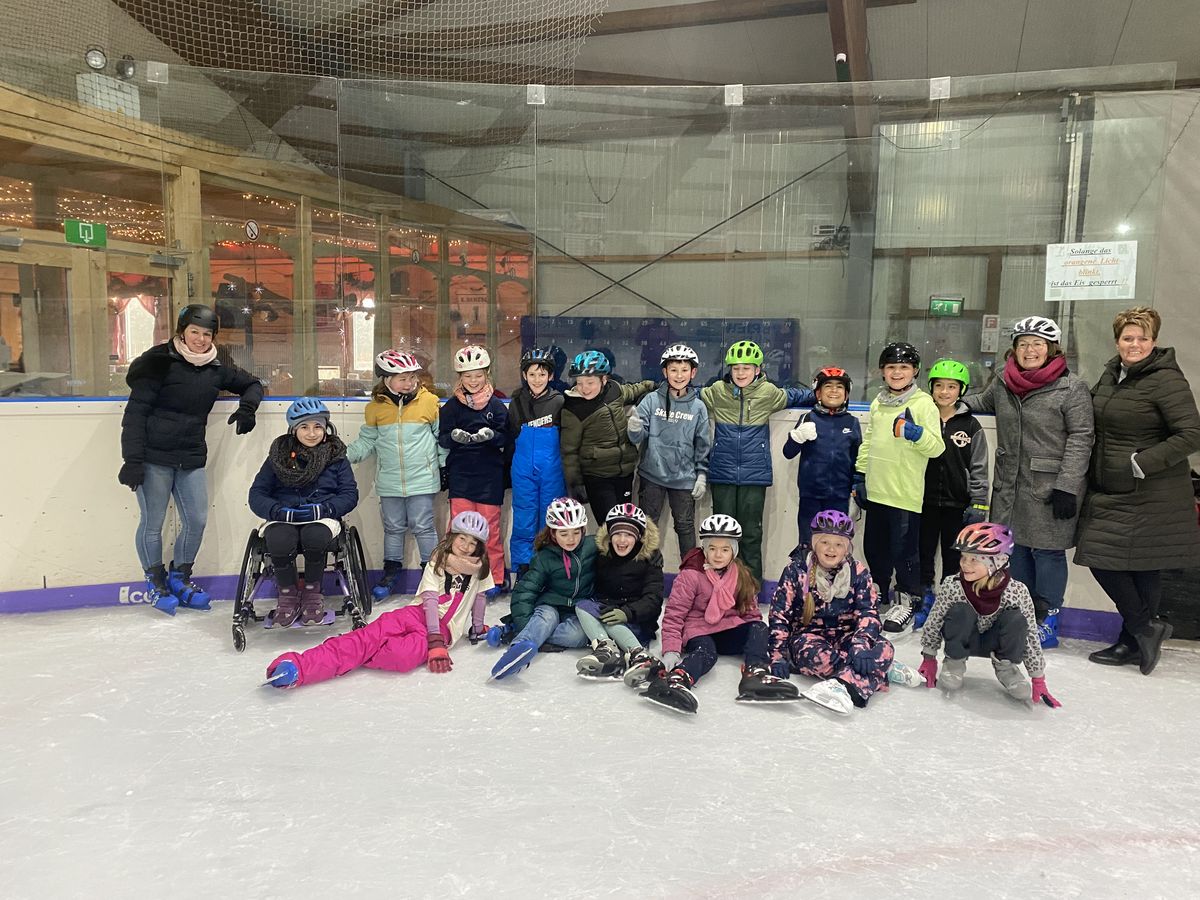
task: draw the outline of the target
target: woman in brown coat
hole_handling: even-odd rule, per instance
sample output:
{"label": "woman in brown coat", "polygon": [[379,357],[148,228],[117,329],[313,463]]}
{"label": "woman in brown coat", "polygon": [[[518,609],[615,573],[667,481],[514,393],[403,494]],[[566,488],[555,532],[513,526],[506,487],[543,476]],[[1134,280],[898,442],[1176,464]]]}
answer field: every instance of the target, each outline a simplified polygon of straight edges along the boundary
{"label": "woman in brown coat", "polygon": [[1161,323],[1158,312],[1144,306],[1119,312],[1112,325],[1118,355],[1109,361],[1092,391],[1095,420],[1095,442],[1088,474],[1089,484],[1080,520],[1075,563],[1088,567],[1120,612],[1124,623],[1118,643],[1090,655],[1092,662],[1108,665],[1139,664],[1141,673],[1149,675],[1157,663],[1163,641],[1170,636],[1172,626],[1155,618],[1161,595],[1161,569],[1195,566],[1200,559],[1200,536],[1187,456],[1200,449],[1200,417],[1190,385],[1176,363],[1174,349],[1155,346]]}

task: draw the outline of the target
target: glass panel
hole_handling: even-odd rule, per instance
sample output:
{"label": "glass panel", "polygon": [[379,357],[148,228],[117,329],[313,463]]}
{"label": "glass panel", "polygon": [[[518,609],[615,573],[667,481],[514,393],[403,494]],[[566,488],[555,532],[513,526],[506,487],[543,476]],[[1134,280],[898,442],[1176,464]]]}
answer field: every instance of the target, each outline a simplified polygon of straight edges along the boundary
{"label": "glass panel", "polygon": [[[413,353],[425,368],[426,386],[437,391],[433,379],[433,362],[437,347],[442,265],[440,255],[442,240],[439,234],[416,228],[396,227],[389,231],[390,293],[381,309],[378,297],[376,314],[383,319],[380,324],[381,348],[388,347]],[[444,384],[439,390],[445,394]]]}
{"label": "glass panel", "polygon": [[379,264],[378,225],[375,220],[323,208],[314,208],[312,225],[313,245],[313,280],[316,305],[314,318],[317,341],[318,393],[322,395],[361,395],[369,393],[373,378],[374,338],[377,288],[375,274]]}
{"label": "glass panel", "polygon": [[80,393],[72,364],[69,308],[68,269],[34,264],[0,263],[0,396],[68,396]]}
{"label": "glass panel", "polygon": [[170,305],[170,278],[163,276],[152,276],[133,273],[107,272],[107,333],[109,337],[109,377],[108,394],[113,395],[128,395],[128,387],[124,379],[130,363],[151,347],[169,339],[172,332]]}

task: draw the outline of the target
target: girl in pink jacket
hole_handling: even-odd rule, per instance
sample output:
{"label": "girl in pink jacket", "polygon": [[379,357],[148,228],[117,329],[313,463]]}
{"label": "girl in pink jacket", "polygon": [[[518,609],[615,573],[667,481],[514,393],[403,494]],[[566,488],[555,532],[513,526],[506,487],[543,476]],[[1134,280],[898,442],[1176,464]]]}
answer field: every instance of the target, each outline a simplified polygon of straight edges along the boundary
{"label": "girl in pink jacket", "polygon": [[699,705],[690,688],[715,665],[718,655],[742,655],[744,659],[738,701],[777,701],[796,700],[800,697],[796,686],[769,673],[768,630],[758,606],[759,583],[737,555],[743,529],[736,519],[723,513],[706,517],[699,529],[701,548],[692,549],[684,557],[667,603],[662,626],[662,666],[651,680],[643,697],[677,712],[695,714]]}
{"label": "girl in pink jacket", "polygon": [[466,632],[472,645],[485,638],[487,630],[484,626],[485,592],[494,587],[486,545],[489,537],[489,524],[479,512],[463,511],[453,518],[448,536],[434,549],[415,597],[405,606],[383,614],[364,628],[330,638],[309,651],[284,653],[267,666],[268,683],[280,689],[314,683],[344,674],[361,666],[405,673],[426,664],[432,673],[447,673],[453,667],[448,648]]}

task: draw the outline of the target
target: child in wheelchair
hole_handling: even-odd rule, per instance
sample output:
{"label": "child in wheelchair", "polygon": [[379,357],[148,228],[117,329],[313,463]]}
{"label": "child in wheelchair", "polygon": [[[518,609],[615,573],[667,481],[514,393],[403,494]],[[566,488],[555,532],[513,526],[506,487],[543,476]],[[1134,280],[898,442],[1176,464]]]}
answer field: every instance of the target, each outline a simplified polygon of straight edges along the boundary
{"label": "child in wheelchair", "polygon": [[[278,602],[267,623],[287,627],[299,619],[304,626],[329,622],[331,614],[325,609],[322,582],[328,555],[341,531],[340,519],[350,513],[358,503],[357,485],[342,442],[331,425],[329,409],[317,398],[301,397],[291,404],[286,413],[288,431],[273,441],[268,456],[249,490],[249,504],[253,512],[267,521],[262,533],[278,587]],[[304,580],[298,580],[297,553],[304,554]]]}
{"label": "child in wheelchair", "polygon": [[362,667],[407,673],[425,663],[432,673],[448,673],[453,666],[448,650],[465,632],[473,645],[486,637],[484,614],[486,603],[485,592],[494,586],[486,547],[490,533],[488,522],[480,512],[469,510],[454,516],[447,537],[434,549],[415,597],[402,607],[383,614],[363,628],[338,635],[307,651],[283,653],[267,667],[268,683],[279,688],[319,682]]}

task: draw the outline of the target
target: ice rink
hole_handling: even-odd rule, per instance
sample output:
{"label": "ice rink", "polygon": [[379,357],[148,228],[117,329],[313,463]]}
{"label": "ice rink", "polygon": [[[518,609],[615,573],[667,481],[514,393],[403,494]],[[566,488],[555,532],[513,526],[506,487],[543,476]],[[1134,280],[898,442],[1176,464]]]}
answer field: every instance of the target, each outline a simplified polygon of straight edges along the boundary
{"label": "ice rink", "polygon": [[[961,695],[898,687],[846,720],[808,704],[735,704],[737,664],[728,658],[697,686],[700,714],[690,719],[653,706],[620,684],[584,682],[574,676],[574,653],[541,655],[523,674],[505,683],[484,683],[498,651],[464,644],[454,649],[452,674],[360,672],[320,685],[287,691],[259,687],[266,663],[282,650],[316,644],[329,630],[252,631],[244,655],[231,648],[228,603],[208,613],[115,609],[5,617],[0,679],[0,895],[6,898],[657,897],[671,898],[854,897],[1200,897],[1200,785],[1196,776],[1198,655],[1170,651],[1152,678],[1087,663],[1093,645],[1071,642],[1048,654],[1048,685],[1065,707],[1030,709],[1002,696],[987,660],[973,660]],[[898,658],[916,664],[918,645],[911,634],[898,641]]]}

